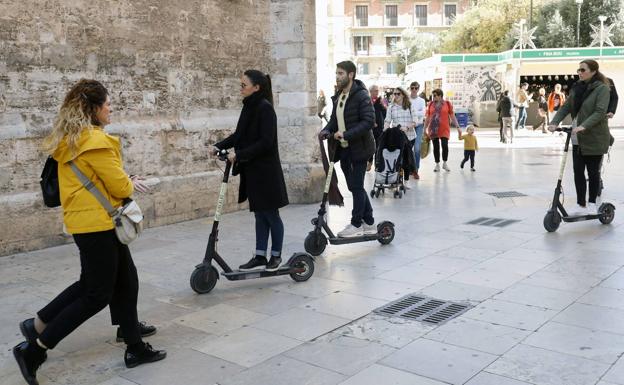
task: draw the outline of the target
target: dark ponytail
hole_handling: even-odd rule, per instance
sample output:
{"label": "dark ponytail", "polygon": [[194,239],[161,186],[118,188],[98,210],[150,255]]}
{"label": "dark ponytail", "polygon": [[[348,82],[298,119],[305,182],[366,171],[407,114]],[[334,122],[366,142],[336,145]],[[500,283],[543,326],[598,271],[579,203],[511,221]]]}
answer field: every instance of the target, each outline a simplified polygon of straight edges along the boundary
{"label": "dark ponytail", "polygon": [[273,100],[271,79],[269,75],[257,70],[247,70],[243,74],[249,78],[253,85],[259,86],[259,93],[273,106]]}
{"label": "dark ponytail", "polygon": [[610,86],[610,84],[605,75],[599,71],[599,65],[597,61],[590,59],[586,59],[580,62],[581,63],[585,63],[590,70],[596,72],[593,78],[606,84]]}

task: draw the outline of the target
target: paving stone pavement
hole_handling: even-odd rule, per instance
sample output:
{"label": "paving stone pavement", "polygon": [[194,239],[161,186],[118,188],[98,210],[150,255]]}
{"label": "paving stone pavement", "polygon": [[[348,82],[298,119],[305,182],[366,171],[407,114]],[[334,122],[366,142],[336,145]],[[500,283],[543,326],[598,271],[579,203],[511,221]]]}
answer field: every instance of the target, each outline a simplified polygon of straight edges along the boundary
{"label": "paving stone pavement", "polygon": [[[391,220],[396,224],[396,239],[387,247],[374,242],[328,247],[324,254],[316,258],[316,272],[308,282],[296,283],[287,276],[235,282],[220,279],[212,293],[197,296],[189,287],[190,274],[203,257],[212,218],[208,218],[147,230],[131,247],[140,276],[139,317],[158,326],[158,334],[146,339],[156,347],[169,350],[167,360],[127,370],[123,364],[123,344],[116,343],[108,312],[104,310],[59,344],[39,371],[40,384],[147,385],[281,385],[430,385],[453,384],[482,385],[624,385],[624,226],[618,210],[613,224],[606,226],[596,221],[562,224],[556,233],[546,233],[541,222],[555,185],[562,148],[562,137],[521,131],[512,147],[499,144],[495,131],[478,132],[481,150],[476,155],[476,172],[459,168],[463,148],[454,137],[451,142],[450,172],[434,173],[431,156],[422,162],[420,181],[410,181],[411,188],[401,200],[388,195],[372,200],[376,221]],[[24,384],[10,351],[21,339],[17,322],[32,315],[78,276],[79,264],[74,244],[0,258],[0,376],[2,385]],[[440,326],[370,313],[376,308],[410,293],[472,304],[471,310]],[[246,211],[222,216],[219,250],[233,267],[247,260],[254,247],[253,217]],[[292,205],[280,211],[286,226],[285,255],[301,250],[318,205]],[[624,130],[614,130],[617,141],[605,166],[603,199],[624,208],[624,168],[617,166],[623,154]],[[345,188],[346,208],[330,208],[329,223],[336,231],[347,223],[352,200]],[[519,221],[503,228],[466,224],[479,217],[514,219]],[[564,182],[566,208],[576,202],[570,164]],[[497,199],[486,193],[517,190],[526,197]],[[370,190],[373,174],[367,173],[366,185]]]}

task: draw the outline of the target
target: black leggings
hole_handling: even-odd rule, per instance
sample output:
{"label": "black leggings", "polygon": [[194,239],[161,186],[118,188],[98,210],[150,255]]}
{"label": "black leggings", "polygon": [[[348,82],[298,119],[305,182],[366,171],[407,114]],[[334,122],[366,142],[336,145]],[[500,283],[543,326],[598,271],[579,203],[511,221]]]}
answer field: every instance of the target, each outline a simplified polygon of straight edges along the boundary
{"label": "black leggings", "polygon": [[[586,206],[586,199],[587,185],[589,185],[589,197],[588,201],[591,203],[595,203],[600,189],[600,168],[603,156],[604,155],[582,155],[579,145],[573,145],[573,165],[575,185],[577,194],[577,203],[582,206]],[[585,169],[587,169],[588,179],[585,178]]]}
{"label": "black leggings", "polygon": [[440,140],[442,144],[442,159],[445,163],[448,159],[448,138],[434,138],[432,139],[433,145],[433,151],[434,155],[435,163],[439,163],[440,161]]}
{"label": "black leggings", "polygon": [[80,280],[68,287],[36,314],[47,326],[38,339],[50,350],[83,323],[108,305],[110,309],[113,324],[119,324],[127,344],[132,345],[141,342],[137,312],[138,282],[137,271],[127,245],[120,243],[113,230],[107,231],[72,235],[80,252],[81,271]]}
{"label": "black leggings", "polygon": [[476,151],[474,150],[464,150],[464,158],[462,162],[461,163],[461,168],[463,168],[465,163],[469,160],[470,160],[470,164],[471,168],[474,168],[475,154]]}

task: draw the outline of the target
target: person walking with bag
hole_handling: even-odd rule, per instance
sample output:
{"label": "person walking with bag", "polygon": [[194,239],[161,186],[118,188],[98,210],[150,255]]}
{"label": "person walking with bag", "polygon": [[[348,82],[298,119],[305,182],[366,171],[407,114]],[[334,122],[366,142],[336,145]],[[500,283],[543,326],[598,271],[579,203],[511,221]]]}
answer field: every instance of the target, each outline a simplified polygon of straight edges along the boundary
{"label": "person walking with bag", "polygon": [[[579,81],[575,83],[569,97],[553,118],[548,129],[553,132],[561,122],[569,113],[572,117],[573,171],[579,209],[577,214],[597,214],[596,200],[600,190],[600,171],[603,155],[607,153],[612,140],[608,125],[608,118],[607,114],[610,100],[610,89],[608,80],[599,70],[599,65],[595,60],[587,59],[580,62],[577,72],[579,76]],[[586,180],[585,173],[586,168],[588,177]],[[587,197],[587,187],[590,191]]]}
{"label": "person walking with bag", "polygon": [[104,133],[103,128],[109,123],[112,110],[108,90],[99,81],[82,79],[74,85],[65,98],[55,122],[52,132],[45,140],[46,147],[58,163],[58,176],[65,232],[71,233],[80,252],[81,278],[62,292],[46,306],[38,312],[36,318],[23,321],[19,327],[27,339],[13,348],[14,356],[26,381],[31,385],[38,384],[36,377],[37,370],[47,358],[46,350],[55,348],[57,344],[83,323],[108,305],[113,319],[118,321],[127,346],[124,356],[125,366],[130,367],[165,359],[166,351],[152,349],[151,345],[142,341],[137,312],[138,276],[128,246],[120,242],[116,235],[111,217],[89,190],[85,189],[72,168],[72,163],[85,174],[110,202],[115,207],[120,207],[125,199],[130,197],[139,180],[130,178],[124,171],[121,156],[119,139]]}
{"label": "person walking with bag", "polygon": [[448,100],[444,100],[442,89],[436,89],[432,91],[433,100],[429,104],[427,111],[426,122],[425,124],[427,136],[432,139],[434,149],[433,150],[436,165],[433,172],[440,172],[440,143],[442,148],[442,157],[443,163],[442,168],[448,172],[450,169],[447,164],[448,156],[448,143],[450,136],[450,126],[451,120],[457,129],[459,125],[454,113],[452,104]]}
{"label": "person walking with bag", "polygon": [[[406,135],[410,145],[413,149],[416,138],[416,133],[415,129],[416,125],[416,115],[414,108],[406,91],[400,87],[395,87],[393,94],[394,98],[388,109],[384,123],[384,129],[386,129],[400,125],[400,130],[404,132]],[[407,189],[411,188],[408,183],[409,173],[404,173],[405,180],[404,185]]]}
{"label": "person walking with bag", "polygon": [[[278,149],[277,126],[277,119],[273,104],[273,97],[270,77],[257,70],[246,70],[241,78],[240,92],[243,97],[243,107],[234,133],[222,141],[214,145],[216,150],[235,148],[228,154],[228,158],[233,165],[233,176],[240,172],[239,203],[249,200],[249,209],[255,216],[256,249],[251,259],[239,267],[242,272],[264,268],[268,271],[276,271],[280,266],[284,234],[284,226],[278,209],[287,205],[289,201]],[[268,238],[271,234],[271,258],[267,261]]]}

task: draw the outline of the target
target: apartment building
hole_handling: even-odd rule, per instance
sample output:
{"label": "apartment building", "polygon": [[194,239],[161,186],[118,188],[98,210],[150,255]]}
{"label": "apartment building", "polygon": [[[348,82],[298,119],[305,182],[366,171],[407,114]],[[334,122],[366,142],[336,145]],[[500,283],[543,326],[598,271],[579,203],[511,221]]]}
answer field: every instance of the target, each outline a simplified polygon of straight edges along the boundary
{"label": "apartment building", "polygon": [[397,65],[396,54],[403,54],[397,51],[396,43],[400,41],[403,30],[409,27],[417,27],[419,31],[431,33],[439,33],[449,28],[456,16],[462,14],[470,5],[470,0],[433,0],[429,1],[407,0],[344,0],[344,46],[343,55],[348,52],[351,59],[357,63],[358,69],[358,77],[368,83],[373,82],[385,86],[394,86],[400,83]]}

